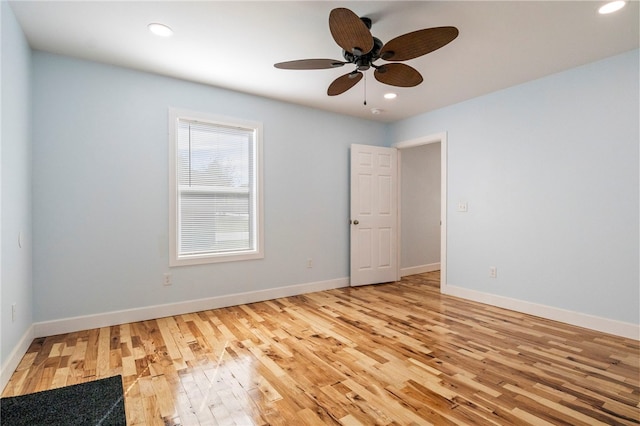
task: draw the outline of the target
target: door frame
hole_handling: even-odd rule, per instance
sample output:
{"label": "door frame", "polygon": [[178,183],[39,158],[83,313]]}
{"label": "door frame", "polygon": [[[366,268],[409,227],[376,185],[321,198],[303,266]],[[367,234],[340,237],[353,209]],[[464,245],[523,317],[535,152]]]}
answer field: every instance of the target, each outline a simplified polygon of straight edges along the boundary
{"label": "door frame", "polygon": [[445,289],[447,285],[447,264],[446,260],[447,248],[447,151],[447,132],[442,132],[410,140],[395,143],[390,147],[398,149],[398,233],[397,237],[398,269],[398,274],[400,274],[400,263],[402,246],[401,243],[401,216],[400,212],[401,206],[401,187],[402,183],[401,178],[401,159],[403,149],[441,142],[441,187],[440,191],[441,207],[440,218],[441,216],[440,241],[440,292],[445,293]]}

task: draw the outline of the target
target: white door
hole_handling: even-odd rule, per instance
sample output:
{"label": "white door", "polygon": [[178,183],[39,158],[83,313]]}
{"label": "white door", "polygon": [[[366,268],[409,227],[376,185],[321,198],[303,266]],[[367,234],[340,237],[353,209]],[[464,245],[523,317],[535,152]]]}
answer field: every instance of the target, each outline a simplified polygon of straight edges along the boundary
{"label": "white door", "polygon": [[398,207],[398,180],[397,149],[353,144],[351,148],[351,230],[350,234],[351,250],[351,270],[350,285],[354,286],[395,281],[399,279],[398,256]]}

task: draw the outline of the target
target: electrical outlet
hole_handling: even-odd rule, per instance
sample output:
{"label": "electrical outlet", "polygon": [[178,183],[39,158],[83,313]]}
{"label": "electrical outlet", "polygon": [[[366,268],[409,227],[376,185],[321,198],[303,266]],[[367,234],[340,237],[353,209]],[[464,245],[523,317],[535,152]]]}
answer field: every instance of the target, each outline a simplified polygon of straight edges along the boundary
{"label": "electrical outlet", "polygon": [[468,204],[465,202],[459,202],[457,206],[457,211],[460,212],[467,212],[468,210]]}
{"label": "electrical outlet", "polygon": [[313,266],[313,260],[312,258],[308,258],[307,261],[307,268],[312,268]]}
{"label": "electrical outlet", "polygon": [[163,285],[166,286],[171,286],[172,284],[172,278],[171,273],[164,273],[164,278]]}
{"label": "electrical outlet", "polygon": [[11,306],[11,318],[12,322],[15,322],[16,318],[17,310],[17,304],[15,303],[14,302]]}
{"label": "electrical outlet", "polygon": [[497,278],[497,267],[494,266],[489,268],[489,277],[492,278]]}

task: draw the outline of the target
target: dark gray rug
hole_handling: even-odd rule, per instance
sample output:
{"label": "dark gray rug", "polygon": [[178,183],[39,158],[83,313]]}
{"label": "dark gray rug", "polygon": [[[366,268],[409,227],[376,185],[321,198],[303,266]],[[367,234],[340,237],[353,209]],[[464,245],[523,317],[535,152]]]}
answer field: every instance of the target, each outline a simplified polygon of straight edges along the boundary
{"label": "dark gray rug", "polygon": [[120,375],[94,381],[21,396],[4,398],[0,399],[0,425],[5,426],[27,426],[45,425],[68,426],[89,426],[126,425],[122,379]]}

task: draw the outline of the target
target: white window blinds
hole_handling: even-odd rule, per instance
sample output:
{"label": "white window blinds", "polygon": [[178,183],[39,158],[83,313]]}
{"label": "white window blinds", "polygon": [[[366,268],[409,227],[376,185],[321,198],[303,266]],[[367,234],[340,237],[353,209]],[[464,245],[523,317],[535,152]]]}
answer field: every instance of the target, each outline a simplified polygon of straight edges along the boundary
{"label": "white window blinds", "polygon": [[178,241],[178,257],[196,256],[206,254],[228,254],[257,251],[256,188],[256,131],[252,128],[242,128],[182,119],[177,120],[177,150],[176,154],[178,205],[177,211]]}

